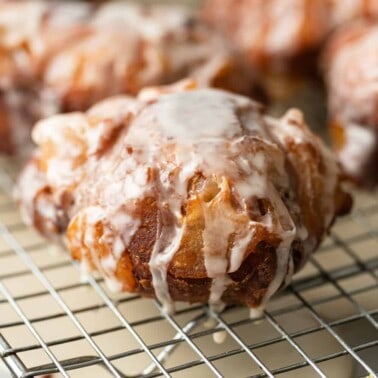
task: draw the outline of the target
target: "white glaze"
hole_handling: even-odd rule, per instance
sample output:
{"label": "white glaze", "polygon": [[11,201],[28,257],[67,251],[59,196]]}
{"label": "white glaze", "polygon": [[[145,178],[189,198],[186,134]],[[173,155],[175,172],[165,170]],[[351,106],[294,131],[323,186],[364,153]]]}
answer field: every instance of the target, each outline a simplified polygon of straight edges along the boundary
{"label": "white glaze", "polygon": [[86,21],[88,17],[91,13],[92,5],[88,3],[80,1],[75,1],[65,0],[64,3],[56,2],[54,5],[54,10],[49,15],[49,23],[55,27],[65,27],[70,26],[74,23],[78,23]]}
{"label": "white glaze", "polygon": [[22,2],[10,5],[10,2],[0,4],[0,26],[3,31],[0,41],[2,45],[12,48],[21,44],[26,41],[29,42],[35,37],[40,30],[41,21],[48,9],[48,2],[41,0]]}
{"label": "white glaze", "polygon": [[[0,39],[0,45],[7,53],[8,63],[11,67],[10,77],[4,74],[1,80],[1,85],[13,86],[22,80],[40,74],[39,70],[41,61],[51,54],[54,49],[60,44],[64,45],[66,41],[70,38],[71,27],[76,30],[74,26],[83,24],[87,19],[91,13],[92,5],[84,2],[68,1],[64,1],[64,3],[45,0],[34,0],[32,1],[9,1],[0,3],[0,27],[2,31]],[[36,85],[34,79],[32,85]],[[24,87],[25,82],[21,83]]]}
{"label": "white glaze", "polygon": [[327,75],[329,95],[329,105],[331,112],[330,119],[343,130],[342,147],[338,152],[338,156],[345,171],[354,178],[361,179],[367,167],[373,164],[374,154],[377,148],[377,138],[378,114],[377,110],[378,98],[378,24],[372,24],[356,23],[341,31],[335,38],[334,42],[330,44],[327,71]]}
{"label": "white glaze", "polygon": [[[243,127],[236,116],[236,106],[242,107],[249,103],[245,98],[229,95],[224,92],[206,89],[191,92],[168,95],[164,95],[158,100],[155,110],[158,116],[157,120],[161,131],[167,140],[179,144],[182,150],[176,156],[179,166],[192,169],[184,174],[185,178],[184,183],[198,171],[204,172],[207,176],[216,175],[235,175],[238,165],[231,161],[227,155],[223,156],[220,152],[226,149],[229,140],[242,135]],[[209,303],[215,310],[220,310],[224,307],[221,298],[230,281],[227,277],[229,261],[226,255],[228,248],[228,241],[231,234],[236,234],[234,244],[231,250],[233,263],[232,270],[236,272],[243,260],[245,251],[252,234],[253,222],[250,222],[249,228],[239,237],[234,222],[229,218],[227,213],[217,212],[218,208],[208,210],[213,202],[203,204],[203,211],[205,223],[205,229],[203,235],[205,264],[208,277],[213,278],[209,299]],[[261,195],[264,190],[264,179],[258,174],[252,174],[255,164],[259,170],[264,164],[261,154],[258,154],[246,163],[248,176],[244,185],[242,180],[236,187],[241,197],[248,198],[253,195]],[[161,270],[166,278],[167,268],[176,250],[169,249],[169,260],[164,259],[165,264],[161,266],[159,272],[152,270],[154,286],[158,298],[169,298],[166,282],[162,278]],[[219,185],[219,196],[223,195],[226,189],[227,183],[224,178]],[[150,263],[153,268],[157,265],[155,259],[158,255],[152,254]],[[187,185],[180,185],[179,194]],[[194,155],[186,152],[186,148],[190,148]],[[179,243],[174,243],[178,250]],[[173,208],[180,208],[173,204]]]}
{"label": "white glaze", "polygon": [[[77,221],[82,223],[84,233],[82,240],[76,240],[77,245],[83,243],[89,254],[91,260],[102,274],[110,291],[119,292],[122,288],[122,283],[117,279],[115,275],[119,259],[121,258],[132,237],[139,227],[140,221],[137,219],[133,219],[122,211],[111,213],[109,208],[106,210],[102,207],[96,206],[86,208],[75,217]],[[97,250],[99,243],[108,246],[108,254],[104,255],[100,258]],[[100,238],[97,237],[97,226],[100,222],[103,228],[103,232]],[[88,265],[87,263],[84,268]]]}
{"label": "white glaze", "polygon": [[223,344],[225,341],[227,337],[227,332],[225,331],[219,331],[214,333],[213,334],[213,339],[216,344]]}
{"label": "white glaze", "polygon": [[344,128],[345,140],[345,146],[338,153],[339,158],[343,166],[347,173],[358,176],[361,170],[361,165],[365,162],[370,161],[371,157],[374,152],[377,145],[376,135],[375,131],[364,126],[350,123]]}
{"label": "white glaze", "polygon": [[303,26],[306,3],[302,0],[281,1],[277,2],[271,1],[270,12],[274,27],[270,28],[270,32],[266,37],[266,48],[268,53],[277,53],[277,51],[285,51],[285,53],[295,53],[299,42],[301,27]]}
{"label": "white glaze", "polygon": [[342,44],[342,48],[339,48],[332,52],[327,74],[329,90],[329,102],[333,118],[346,123],[360,122],[363,118],[365,123],[373,127],[377,127],[376,110],[376,106],[378,99],[378,25],[373,25],[368,28],[363,26],[355,25],[355,29],[347,29],[345,33],[350,33],[352,37],[356,35],[358,38],[351,38]]}
{"label": "white glaze", "polygon": [[249,313],[249,318],[252,320],[258,319],[262,317],[263,317],[265,308],[265,304],[262,305],[255,308],[250,308]]}
{"label": "white glaze", "polygon": [[[231,23],[229,13],[234,11],[233,7],[234,1],[228,1],[225,5],[220,1],[214,1],[213,8],[220,8],[225,7],[227,11],[222,13],[218,9],[214,9],[215,20],[219,11],[221,22],[230,34],[236,44],[245,49],[249,57],[259,66],[264,69],[268,68],[279,72],[286,71],[292,57],[319,46],[329,32],[329,26],[327,1],[301,0],[266,0],[250,2],[238,2],[235,7],[235,20]],[[210,8],[210,19],[212,12]]]}
{"label": "white glaze", "polygon": [[89,282],[89,278],[90,276],[91,270],[88,264],[88,261],[83,257],[80,262],[80,282],[84,284]]}
{"label": "white glaze", "polygon": [[[175,234],[172,241],[164,249],[159,249],[161,243],[157,242],[151,254],[149,266],[152,276],[152,280],[156,296],[163,306],[163,310],[169,314],[174,312],[174,306],[169,291],[167,279],[167,271],[168,267],[179,247],[183,233],[183,227],[175,230]],[[157,235],[158,241],[162,239],[159,239],[160,235]]]}
{"label": "white glaze", "polygon": [[278,216],[272,229],[274,231],[280,236],[281,240],[276,253],[276,270],[275,275],[266,292],[260,306],[264,307],[264,306],[273,294],[275,294],[284,282],[289,271],[288,268],[291,258],[290,260],[291,245],[296,235],[296,227],[287,208],[274,188],[268,189],[272,194],[271,199],[273,205],[278,214]]}
{"label": "white glaze", "polygon": [[223,138],[231,138],[239,134],[240,136],[241,127],[235,113],[235,107],[233,103],[233,98],[220,91],[204,89],[199,90],[168,95],[163,95],[158,101],[156,110],[159,124],[165,137],[174,140],[181,144],[188,144],[204,142],[208,140]]}
{"label": "white glaze", "polygon": [[[167,87],[164,95],[150,90],[147,97],[140,96],[138,104],[125,97],[124,104],[119,97],[114,103],[114,115],[111,116],[111,101],[94,108],[86,116],[76,114],[55,118],[37,127],[33,137],[40,144],[52,143],[62,150],[58,158],[52,156],[47,161],[46,179],[57,185],[62,182],[61,177],[56,177],[48,171],[55,169],[64,177],[67,166],[56,166],[63,158],[72,163],[84,151],[87,155],[82,166],[75,166],[76,204],[69,212],[77,220],[80,232],[70,243],[79,246],[84,242],[93,264],[104,276],[111,287],[117,289],[122,287],[115,275],[117,264],[141,224],[135,213],[138,208],[137,201],[154,197],[158,206],[157,232],[149,263],[155,293],[167,312],[174,311],[167,279],[169,267],[181,245],[187,226],[181,210],[188,199],[199,200],[205,227],[202,234],[204,263],[207,277],[212,278],[209,302],[214,311],[221,311],[224,306],[222,296],[232,282],[229,274],[237,271],[252,249],[258,229],[278,237],[276,273],[262,301],[261,308],[278,289],[288,283],[293,271],[291,244],[296,237],[309,245],[313,242],[301,221],[301,210],[294,195],[285,166],[287,158],[295,168],[297,162],[287,149],[288,144],[311,144],[329,164],[323,177],[327,184],[319,204],[325,215],[324,223],[327,228],[333,213],[333,197],[336,185],[337,167],[332,156],[304,126],[301,114],[295,111],[288,112],[279,122],[263,116],[260,109],[246,98],[211,89],[203,89],[169,94]],[[112,130],[124,121],[121,133],[108,152],[101,154],[90,153],[88,144],[97,146],[106,130]],[[268,200],[273,208],[257,220],[252,220],[248,212],[248,202],[259,198]],[[189,186],[190,180],[200,172],[205,179],[202,187],[193,192]],[[100,258],[96,245],[100,241],[109,252]],[[100,221],[103,227],[101,239],[96,241],[96,227]],[[70,137],[77,138],[82,150],[70,142]],[[48,124],[56,126],[53,136]],[[64,151],[67,146],[73,150]]]}
{"label": "white glaze", "polygon": [[102,5],[97,12],[92,22],[97,27],[102,28],[106,27],[119,28],[126,28],[129,32],[142,34],[146,38],[153,40],[161,39],[165,35],[172,31],[180,29],[188,18],[189,12],[171,6],[167,7],[145,8],[136,4],[126,3],[123,1],[111,1]]}
{"label": "white glaze", "polygon": [[346,23],[363,17],[369,14],[373,19],[378,13],[378,2],[375,0],[331,0],[332,8],[330,13],[332,26],[335,27],[346,24]]}

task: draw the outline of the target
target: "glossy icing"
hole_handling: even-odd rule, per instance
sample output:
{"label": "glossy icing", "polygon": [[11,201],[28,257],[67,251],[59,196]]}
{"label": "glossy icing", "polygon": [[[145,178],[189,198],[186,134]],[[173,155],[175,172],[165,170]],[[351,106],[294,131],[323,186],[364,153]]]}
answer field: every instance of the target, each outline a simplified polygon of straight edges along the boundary
{"label": "glossy icing", "polygon": [[[169,286],[169,271],[187,233],[188,221],[183,209],[190,203],[198,203],[203,225],[201,236],[202,249],[196,252],[202,254],[206,276],[211,279],[208,302],[216,312],[224,308],[223,295],[234,283],[230,275],[237,272],[247,257],[258,248],[256,235],[269,235],[275,248],[276,262],[275,274],[266,290],[261,306],[278,290],[289,283],[293,270],[292,247],[294,240],[299,240],[304,246],[303,262],[319,241],[307,231],[302,214],[302,208],[292,183],[293,173],[288,171],[288,164],[301,175],[297,158],[290,152],[295,148],[312,147],[327,164],[322,176],[323,194],[317,203],[321,213],[320,224],[326,229],[330,225],[335,211],[333,203],[337,184],[337,165],[330,153],[308,130],[299,111],[292,110],[279,120],[265,116],[260,106],[247,98],[215,89],[198,89],[192,82],[184,82],[172,87],[145,90],[137,99],[122,97],[108,100],[91,109],[87,114],[77,113],[53,117],[38,124],[33,133],[35,142],[41,146],[37,153],[44,165],[43,177],[55,192],[71,191],[74,195],[74,203],[66,210],[76,232],[69,235],[69,248],[80,251],[82,260],[101,272],[110,287],[119,290],[123,289],[117,270],[119,262],[141,226],[141,220],[137,214],[139,201],[154,198],[157,205],[156,235],[148,263],[153,288],[156,296],[169,313],[174,309]],[[33,222],[33,194],[25,199],[24,207]],[[27,169],[23,177],[24,183],[33,180],[34,172]],[[263,200],[267,203],[265,211],[252,204]],[[201,176],[200,186],[193,186],[193,180]]]}

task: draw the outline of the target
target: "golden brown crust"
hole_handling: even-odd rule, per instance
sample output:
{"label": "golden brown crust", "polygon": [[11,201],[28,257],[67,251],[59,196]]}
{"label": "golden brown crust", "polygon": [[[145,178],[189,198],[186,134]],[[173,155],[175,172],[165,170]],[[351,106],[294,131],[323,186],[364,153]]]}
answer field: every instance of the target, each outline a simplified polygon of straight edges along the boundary
{"label": "golden brown crust", "polygon": [[[8,1],[0,3],[0,27],[3,31],[0,37],[0,90],[9,91],[24,90],[33,91],[36,110],[35,117],[31,117],[24,129],[25,134],[29,134],[31,125],[39,119],[61,112],[84,111],[100,100],[119,93],[135,95],[145,86],[168,84],[186,77],[192,77],[202,86],[213,86],[245,94],[258,94],[259,90],[256,80],[244,62],[244,58],[227,42],[198,19],[188,10],[173,7],[155,6],[140,6],[117,1],[94,4],[82,1],[75,1],[21,0],[16,2]],[[18,134],[11,122],[3,122],[2,130],[12,139]]]}
{"label": "golden brown crust", "polygon": [[[172,300],[177,301],[186,301],[192,303],[208,301],[212,279],[208,278],[204,261],[204,256],[197,252],[203,250],[203,230],[205,226],[201,215],[200,204],[198,200],[196,206],[189,202],[185,210],[187,227],[181,241],[180,247],[175,254],[168,268],[167,282]],[[140,217],[140,225],[117,264],[115,271],[115,277],[121,284],[121,289],[130,292],[137,292],[145,296],[155,297],[149,265],[153,248],[156,242],[158,211],[155,198],[148,198],[140,203],[135,216]],[[252,307],[259,306],[275,274],[276,268],[276,250],[279,244],[279,239],[269,241],[273,236],[261,229],[260,234],[255,237],[248,248],[249,254],[238,270],[229,275],[233,282],[224,293],[222,297],[227,304],[242,304]],[[84,233],[88,230],[85,222],[80,224],[82,220],[80,216],[74,218],[67,230],[68,247],[74,259],[86,261],[91,269],[97,270],[100,266],[94,260],[86,246]],[[101,242],[105,225],[99,223],[95,226],[96,240],[95,247],[99,259],[103,258],[112,253],[108,248],[112,245],[107,238],[106,245]]]}
{"label": "golden brown crust", "polygon": [[[328,19],[326,1],[322,0],[286,0],[278,2],[274,0],[225,0],[207,0],[203,12],[205,19],[221,29],[239,46],[246,52],[253,66],[267,72],[285,72],[290,71],[296,59],[316,51],[328,32]],[[302,64],[295,64],[297,69]],[[299,59],[299,63],[303,63],[303,59]]]}
{"label": "golden brown crust", "polygon": [[[309,132],[299,111],[292,110],[279,120],[266,117],[260,106],[243,97],[216,90],[196,88],[192,82],[185,82],[175,86],[147,89],[136,99],[126,98],[111,99],[94,107],[86,114],[74,114],[54,117],[38,124],[33,136],[39,145],[34,158],[24,170],[19,183],[19,199],[29,221],[50,238],[66,231],[66,240],[73,257],[86,265],[89,270],[98,270],[113,288],[157,297],[168,309],[171,301],[208,302],[218,310],[221,304],[243,304],[254,307],[265,303],[268,298],[288,282],[294,270],[298,270],[321,241],[336,216],[347,209],[349,196],[342,191],[337,163],[321,142]],[[103,135],[115,135],[107,139]]]}
{"label": "golden brown crust", "polygon": [[356,19],[378,20],[378,8],[376,0],[228,0],[206,0],[202,10],[202,15],[205,20],[215,27],[234,43],[246,56],[254,70],[258,72],[264,89],[272,99],[280,101],[293,95],[311,79],[318,78],[318,57],[326,41],[334,30]]}

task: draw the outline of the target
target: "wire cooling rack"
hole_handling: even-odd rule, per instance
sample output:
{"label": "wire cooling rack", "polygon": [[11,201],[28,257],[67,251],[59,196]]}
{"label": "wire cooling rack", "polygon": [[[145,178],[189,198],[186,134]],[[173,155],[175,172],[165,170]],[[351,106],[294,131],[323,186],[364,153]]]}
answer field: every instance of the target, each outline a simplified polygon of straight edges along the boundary
{"label": "wire cooling rack", "polygon": [[378,370],[378,194],[357,193],[354,214],[339,221],[321,248],[287,290],[273,299],[260,319],[251,319],[246,308],[233,307],[218,315],[209,313],[206,306],[180,304],[175,315],[164,315],[157,301],[143,299],[134,295],[115,295],[108,292],[102,280],[98,277],[81,280],[78,267],[63,250],[51,246],[23,224],[10,194],[16,170],[9,161],[1,160],[0,168],[0,355],[4,365],[0,370],[0,376],[31,377],[58,373],[59,376],[102,377],[170,376],[177,377],[273,377],[375,377]]}

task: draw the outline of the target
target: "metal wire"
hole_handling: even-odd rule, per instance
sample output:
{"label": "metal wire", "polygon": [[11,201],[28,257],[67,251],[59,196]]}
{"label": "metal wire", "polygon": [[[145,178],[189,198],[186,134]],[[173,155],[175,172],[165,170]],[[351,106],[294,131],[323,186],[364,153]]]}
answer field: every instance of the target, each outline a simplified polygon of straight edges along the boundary
{"label": "metal wire", "polygon": [[[353,214],[341,221],[330,235],[326,244],[311,259],[306,268],[309,272],[300,275],[284,293],[274,298],[260,319],[251,319],[245,309],[231,306],[221,314],[213,314],[205,305],[181,306],[174,315],[165,314],[157,301],[144,300],[134,295],[113,296],[104,288],[102,278],[89,277],[85,283],[70,277],[57,284],[51,281],[52,277],[67,270],[78,273],[79,267],[66,256],[61,254],[55,258],[47,250],[48,244],[35,236],[23,237],[28,230],[17,217],[17,210],[10,196],[13,170],[6,171],[0,164],[0,267],[16,259],[21,263],[14,262],[14,268],[0,270],[0,356],[7,371],[15,377],[32,377],[37,375],[59,373],[66,377],[77,371],[84,377],[87,369],[96,368],[97,374],[108,372],[109,376],[122,377],[142,376],[146,377],[169,376],[181,373],[185,376],[232,376],[271,377],[285,373],[304,377],[304,371],[318,377],[340,376],[329,363],[336,362],[337,368],[342,366],[345,358],[353,365],[350,376],[377,376],[378,334],[377,328],[378,310],[378,258],[376,253],[378,244],[378,194],[358,195],[357,207]],[[41,330],[63,320],[73,325],[77,332],[50,339]],[[43,299],[48,299],[57,305],[56,310],[37,311],[31,314],[25,303],[38,303]],[[84,316],[105,311],[110,323],[102,322],[89,329]],[[319,354],[312,351],[312,337],[316,338],[325,335],[331,348]],[[71,292],[84,298],[95,295],[97,302],[81,303],[74,307],[67,298]],[[336,252],[348,262],[325,269],[322,259],[336,259]],[[11,335],[21,328],[29,330],[33,337],[18,341]],[[219,347],[211,338],[220,332],[227,333],[227,341]],[[283,361],[272,360],[272,349],[284,346]],[[35,277],[38,283],[35,288],[20,288],[27,277]],[[125,331],[132,345],[115,349],[113,344],[125,337]],[[340,300],[345,306],[338,315],[328,317],[340,307]],[[239,364],[229,366],[223,362],[234,358]],[[89,346],[82,350],[76,344],[84,342]],[[75,351],[74,358],[61,352]],[[356,324],[367,332],[355,332]],[[147,306],[148,310],[137,310],[137,306]],[[101,340],[106,337],[111,340],[105,345]],[[305,325],[297,326],[304,318]],[[360,299],[368,297],[368,304]],[[209,317],[213,319],[213,325],[208,322]],[[94,376],[90,370],[86,376]],[[349,331],[342,333],[343,326]],[[15,312],[9,316],[10,308]],[[7,315],[1,316],[6,309]],[[259,333],[259,339],[253,339]]]}

